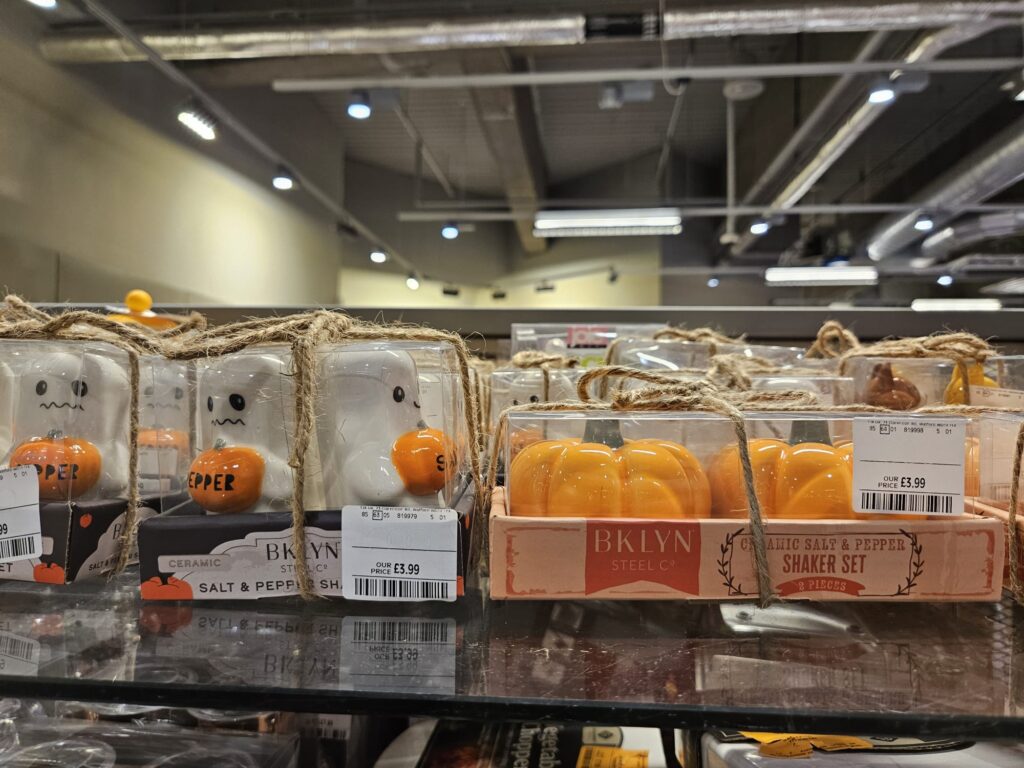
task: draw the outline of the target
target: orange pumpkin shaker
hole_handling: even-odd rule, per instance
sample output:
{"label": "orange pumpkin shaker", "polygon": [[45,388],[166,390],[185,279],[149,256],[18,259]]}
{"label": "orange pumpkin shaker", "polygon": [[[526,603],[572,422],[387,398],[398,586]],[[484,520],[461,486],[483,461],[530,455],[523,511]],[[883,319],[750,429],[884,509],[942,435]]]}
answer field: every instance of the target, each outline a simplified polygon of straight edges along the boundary
{"label": "orange pumpkin shaker", "polygon": [[509,472],[510,514],[520,516],[683,519],[708,517],[711,509],[710,486],[699,461],[684,447],[668,440],[652,439],[624,441],[617,420],[589,419],[583,441],[573,439],[540,441],[527,446],[512,460]]}
{"label": "orange pumpkin shaker", "polygon": [[423,496],[438,492],[444,488],[454,463],[454,447],[451,440],[440,430],[429,428],[424,428],[405,433],[398,437],[392,447],[391,460],[408,492],[417,496]]}
{"label": "orange pumpkin shaker", "polygon": [[40,499],[54,501],[79,498],[95,486],[101,476],[102,458],[97,446],[87,440],[80,438],[64,437],[59,431],[51,431],[46,438],[34,438],[24,441],[13,451],[9,463],[11,467],[33,465],[38,473]]}
{"label": "orange pumpkin shaker", "polygon": [[254,449],[242,446],[228,446],[218,440],[214,447],[199,454],[193,462],[189,470],[188,491],[193,500],[206,511],[214,513],[236,513],[243,512],[253,507],[261,497],[265,463],[261,455]]}

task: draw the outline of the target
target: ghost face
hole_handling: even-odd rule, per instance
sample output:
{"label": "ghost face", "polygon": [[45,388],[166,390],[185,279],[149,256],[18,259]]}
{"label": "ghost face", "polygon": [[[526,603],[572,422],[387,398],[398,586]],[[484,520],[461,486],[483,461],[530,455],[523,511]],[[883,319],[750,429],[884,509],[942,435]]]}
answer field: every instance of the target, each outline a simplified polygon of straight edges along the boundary
{"label": "ghost face", "polygon": [[288,405],[292,403],[291,380],[286,374],[286,365],[280,358],[272,355],[241,354],[220,359],[199,371],[197,415],[202,446],[210,449],[219,439],[228,445],[246,445],[275,456],[287,456],[289,450],[285,416]]}
{"label": "ghost face", "polygon": [[189,414],[188,384],[185,365],[158,360],[144,360],[141,374],[140,397],[140,426],[144,429],[174,429],[187,431]]}

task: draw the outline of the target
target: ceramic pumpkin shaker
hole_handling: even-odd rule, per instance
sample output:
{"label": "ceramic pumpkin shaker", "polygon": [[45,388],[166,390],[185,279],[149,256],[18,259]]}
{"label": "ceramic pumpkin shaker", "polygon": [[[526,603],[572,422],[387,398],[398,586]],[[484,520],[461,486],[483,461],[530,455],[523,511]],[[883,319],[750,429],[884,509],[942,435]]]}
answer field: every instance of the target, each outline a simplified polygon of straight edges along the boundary
{"label": "ceramic pumpkin shaker", "polygon": [[445,494],[456,471],[456,445],[447,433],[424,422],[417,366],[409,348],[393,343],[376,342],[340,345],[322,354],[320,368],[318,439],[323,470],[325,504],[333,510],[352,504],[419,507],[437,507],[446,504]]}
{"label": "ceramic pumpkin shaker", "polygon": [[[546,440],[530,444],[511,460],[508,476],[510,514],[520,516],[681,519],[709,517],[711,496],[707,478],[697,458],[682,445],[668,440],[652,439],[623,440],[619,421],[613,417],[587,418],[583,439]],[[510,418],[510,430],[514,435],[516,419]]]}
{"label": "ceramic pumpkin shaker", "polygon": [[37,343],[27,354],[18,372],[12,450],[9,459],[10,466],[33,464],[40,476],[40,499],[54,501],[74,499],[124,497],[128,487],[128,414],[130,403],[129,379],[125,363],[114,360],[125,355],[112,347],[108,351],[98,346],[87,348],[48,342]]}
{"label": "ceramic pumpkin shaker", "polygon": [[288,464],[294,391],[288,368],[289,354],[282,348],[278,350],[251,349],[200,363],[197,373],[197,436],[202,452],[192,461],[188,477],[188,490],[194,501],[209,513],[234,513],[288,509],[293,488],[292,471]]}

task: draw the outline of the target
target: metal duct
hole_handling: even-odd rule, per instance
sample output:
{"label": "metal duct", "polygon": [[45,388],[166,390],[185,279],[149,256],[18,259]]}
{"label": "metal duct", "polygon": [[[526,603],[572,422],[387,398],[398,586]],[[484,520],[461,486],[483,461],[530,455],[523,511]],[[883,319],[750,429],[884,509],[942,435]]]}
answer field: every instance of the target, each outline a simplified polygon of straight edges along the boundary
{"label": "metal duct", "polygon": [[960,220],[925,239],[921,247],[922,255],[937,261],[944,261],[956,251],[987,239],[1009,236],[1024,232],[1024,210],[981,215]]}
{"label": "metal duct", "polygon": [[[608,17],[572,15],[544,17],[497,17],[447,21],[425,21],[363,26],[278,27],[186,33],[175,31],[157,31],[142,35],[142,40],[167,60],[240,59],[348,54],[374,54],[453,49],[578,44],[606,35],[609,28],[619,29]],[[1024,14],[1024,2],[964,2],[911,2],[894,5],[847,3],[824,8],[790,3],[773,7],[747,6],[666,12],[661,32],[665,39],[814,32],[879,31],[971,24],[1002,14]],[[129,62],[143,60],[138,51],[115,36],[64,34],[44,38],[39,47],[47,60],[69,63]],[[656,36],[658,17],[651,14],[636,16],[637,23],[624,26],[627,31],[635,28],[638,40]]]}
{"label": "metal duct", "polygon": [[[375,26],[288,27],[195,33],[155,32],[141,35],[142,40],[166,60],[244,59],[352,54],[379,54],[433,50],[579,44],[585,41],[585,19],[581,14],[556,17],[523,18],[517,17],[480,19],[461,21],[427,21]],[[79,36],[60,35],[43,39],[39,49],[48,60],[69,63],[128,62],[145,60],[139,50],[119,37],[101,35]]]}
{"label": "metal duct", "polygon": [[666,39],[746,35],[900,30],[968,24],[989,19],[995,14],[1020,14],[1024,9],[1021,2],[909,2],[895,4],[829,3],[826,7],[794,4],[765,8],[742,6],[695,10],[681,10],[666,12],[663,24],[663,34]]}
{"label": "metal duct", "polygon": [[924,189],[913,201],[921,206],[915,211],[888,217],[877,226],[867,245],[868,255],[874,260],[880,260],[892,255],[920,239],[923,234],[914,229],[914,225],[921,213],[926,211],[939,227],[955,217],[960,206],[982,202],[1024,178],[1024,117],[1001,132],[982,147],[964,158],[945,174]]}
{"label": "metal duct", "polygon": [[[797,204],[820,178],[838,161],[850,146],[888,109],[892,102],[875,104],[865,101],[823,142],[818,151],[790,180],[766,207],[778,209],[788,209]],[[1004,19],[991,19],[971,25],[947,28],[922,36],[916,46],[903,58],[908,63],[933,60],[948,50],[998,28],[1018,22]],[[756,238],[747,233],[732,249],[733,255],[738,255],[747,249]]]}

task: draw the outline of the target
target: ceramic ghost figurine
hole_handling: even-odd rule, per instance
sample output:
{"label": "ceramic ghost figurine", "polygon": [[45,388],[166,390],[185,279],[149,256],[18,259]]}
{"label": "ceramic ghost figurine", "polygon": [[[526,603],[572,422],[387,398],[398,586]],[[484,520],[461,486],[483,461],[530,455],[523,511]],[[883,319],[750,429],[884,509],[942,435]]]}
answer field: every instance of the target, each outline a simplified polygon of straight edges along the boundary
{"label": "ceramic ghost figurine", "polygon": [[290,431],[289,418],[294,401],[293,389],[285,360],[279,355],[241,353],[214,360],[199,370],[197,380],[197,430],[199,443],[203,450],[191,465],[188,478],[189,494],[203,508],[210,513],[232,513],[288,509],[293,488],[292,471],[288,464]]}
{"label": "ceramic ghost figurine", "polygon": [[442,503],[440,496],[451,471],[452,451],[450,439],[438,430],[429,428],[423,420],[416,364],[411,355],[403,350],[361,344],[342,347],[325,355],[322,360],[318,433],[327,507],[336,509],[348,504],[436,507]]}
{"label": "ceramic ghost figurine", "polygon": [[129,378],[125,367],[109,357],[93,352],[44,351],[33,355],[19,371],[14,419],[14,447],[11,452],[10,465],[34,464],[40,475],[40,498],[47,500],[90,498],[112,498],[125,495],[128,485],[128,415],[130,404]]}
{"label": "ceramic ghost figurine", "polygon": [[185,364],[150,357],[140,360],[139,469],[140,490],[144,493],[155,493],[179,490],[183,487],[191,455],[189,430],[190,408],[190,391]]}
{"label": "ceramic ghost figurine", "polygon": [[13,422],[16,386],[16,379],[14,373],[8,365],[0,362],[0,456],[6,456],[12,447],[13,431]]}

